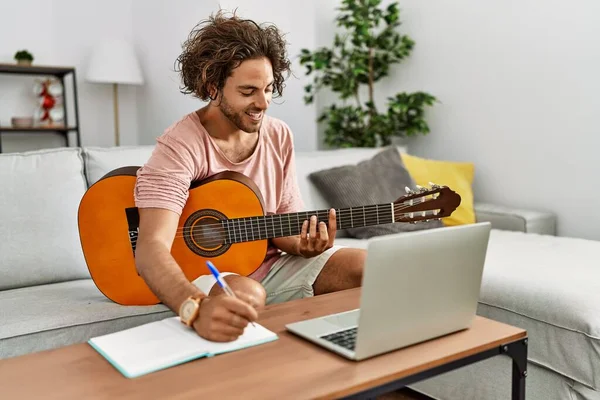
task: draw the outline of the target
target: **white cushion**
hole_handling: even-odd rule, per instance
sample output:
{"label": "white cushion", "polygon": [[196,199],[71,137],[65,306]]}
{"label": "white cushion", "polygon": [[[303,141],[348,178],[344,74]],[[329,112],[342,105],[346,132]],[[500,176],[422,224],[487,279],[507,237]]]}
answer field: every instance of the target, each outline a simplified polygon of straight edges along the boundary
{"label": "white cushion", "polygon": [[489,318],[526,329],[530,340],[528,357],[532,361],[593,388],[600,389],[600,274],[598,258],[600,251],[600,242],[584,239],[499,230],[493,229],[490,237],[481,291],[479,314]]}
{"label": "white cushion", "polygon": [[0,290],[90,277],[84,260],[78,233],[77,220],[78,206],[86,188],[81,150],[64,148],[17,153],[0,154],[0,237],[4,239],[0,241]]}
{"label": "white cushion", "polygon": [[[305,210],[309,211],[329,208],[330,206],[309,179],[309,175],[314,172],[344,165],[354,165],[361,161],[369,159],[379,152],[386,148],[348,148],[346,149],[322,150],[315,152],[296,152],[296,164],[298,184],[303,199],[305,204]],[[400,153],[406,153],[406,148],[397,146]]]}
{"label": "white cushion", "polygon": [[153,145],[147,145],[143,146],[129,146],[105,148],[101,147],[91,147],[83,148],[86,168],[87,181],[90,186],[101,178],[107,173],[118,168],[128,166],[141,166],[147,162],[150,157],[155,146]]}

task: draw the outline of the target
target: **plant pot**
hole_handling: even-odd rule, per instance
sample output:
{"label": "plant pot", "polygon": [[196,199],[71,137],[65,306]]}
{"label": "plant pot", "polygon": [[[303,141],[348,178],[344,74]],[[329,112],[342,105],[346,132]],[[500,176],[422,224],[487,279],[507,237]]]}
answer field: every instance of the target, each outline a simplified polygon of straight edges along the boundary
{"label": "plant pot", "polygon": [[17,65],[26,66],[31,66],[32,62],[31,60],[23,59],[19,59],[21,60],[17,60]]}

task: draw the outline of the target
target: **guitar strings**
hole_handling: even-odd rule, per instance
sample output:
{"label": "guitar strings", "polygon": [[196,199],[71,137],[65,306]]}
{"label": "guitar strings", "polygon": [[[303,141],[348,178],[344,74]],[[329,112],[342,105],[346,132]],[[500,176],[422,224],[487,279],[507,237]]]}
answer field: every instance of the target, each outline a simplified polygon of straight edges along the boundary
{"label": "guitar strings", "polygon": [[[248,242],[258,240],[263,240],[261,233],[267,230],[273,230],[275,237],[280,236],[291,236],[283,234],[285,223],[283,220],[276,222],[273,220],[269,221],[265,218],[264,220],[266,229],[262,229],[261,224],[258,225],[259,233],[252,230],[255,225],[251,225],[250,232],[248,230],[245,221],[243,227],[241,222],[235,223],[235,219],[223,220],[224,223],[219,222],[208,224],[202,226],[214,229],[225,228],[226,230],[222,232],[217,232],[205,236],[202,245],[207,247],[228,244],[240,243],[237,239],[247,238],[240,242]],[[382,219],[391,218],[392,213],[389,208],[385,211],[369,210],[365,210],[364,217],[364,225],[375,224]],[[336,209],[336,216],[340,222],[340,227],[345,214],[346,220],[350,217],[350,211],[340,212]],[[194,227],[188,228],[180,228],[174,237],[183,237],[187,231],[192,231]],[[401,206],[396,205],[394,212],[397,213],[403,210],[415,205],[416,204]],[[328,215],[329,210],[320,210],[316,213],[311,213],[307,212],[308,215],[318,215],[321,213]],[[301,232],[301,224],[295,222],[288,227],[292,226]],[[428,215],[432,210],[413,212],[418,215],[424,212]],[[256,232],[260,238],[257,239],[250,239]],[[277,231],[280,231],[283,235],[276,235]],[[238,219],[240,220],[248,218],[255,218],[253,217],[247,217]],[[357,221],[363,221],[363,218],[357,218]],[[257,216],[257,218],[264,218],[264,216]],[[337,229],[346,229],[351,227],[341,228]],[[357,215],[362,216],[363,212]],[[278,225],[281,229],[277,230]]]}
{"label": "guitar strings", "polygon": [[[360,216],[363,215],[365,219],[375,217],[378,215],[391,216],[391,211],[389,207],[389,203],[385,204],[366,206],[363,212],[359,211],[354,212],[348,209],[336,209],[336,220],[341,221],[344,217],[354,219],[353,216],[358,215],[357,220],[360,220]],[[232,225],[236,225],[234,221],[240,221],[236,224],[240,225],[248,223],[248,218],[251,225],[253,224],[252,218],[263,219],[265,226],[272,228],[277,225],[286,224],[282,216],[288,214],[277,214],[269,221],[268,217],[272,215],[244,217],[222,220],[218,222],[201,225],[204,227],[223,227],[222,221],[226,224],[228,228]],[[325,216],[328,220],[329,209],[324,210],[318,210],[315,212],[305,212],[289,213],[289,215],[295,214],[298,221],[298,214],[305,214],[309,216],[316,215],[318,220],[321,214],[325,214]],[[394,211],[395,213],[422,203],[426,201],[424,201],[410,205],[394,205]],[[176,234],[190,231],[195,227],[184,228],[177,228]],[[360,205],[352,208],[361,209]],[[385,211],[378,211],[379,208],[383,208]],[[416,211],[413,213],[420,213],[423,211]],[[259,222],[258,228],[262,227]],[[276,217],[280,221],[275,221]]]}
{"label": "guitar strings", "polygon": [[[270,234],[266,237],[262,237],[262,233],[266,230],[261,229],[260,232],[254,231],[248,232],[248,230],[238,226],[228,226],[233,230],[227,230],[222,232],[204,236],[201,245],[208,248],[215,247],[222,245],[241,243],[268,239],[270,238],[292,236],[292,232],[294,229],[290,230],[290,234],[285,234],[286,230],[284,229],[275,230],[273,235]],[[360,226],[376,225],[379,221],[376,219],[371,219],[366,221],[364,225]],[[301,234],[301,226],[296,228],[297,234]],[[135,244],[138,239],[132,239],[130,243]],[[430,216],[436,218],[436,216],[432,214],[427,214],[424,216]],[[184,237],[185,233],[180,235],[176,235],[175,237]],[[352,227],[337,228],[340,229],[348,229]],[[274,226],[268,226],[270,231]],[[276,234],[279,231],[281,235]]]}
{"label": "guitar strings", "polygon": [[[231,244],[256,241],[267,239],[262,237],[265,232],[269,232],[269,237],[280,237],[291,236],[282,233],[285,231],[292,231],[297,230],[299,235],[301,232],[301,224],[299,225],[293,221],[291,229],[285,227],[284,223],[280,224],[276,223],[259,226],[259,231],[252,229],[249,231],[241,224],[230,223],[226,222],[224,226],[218,223],[203,225],[203,227],[213,226],[217,229],[226,228],[221,232],[216,232],[208,235],[204,235],[201,245],[208,248],[215,247],[224,244]],[[377,223],[380,219],[391,218],[391,212],[388,212],[386,216],[384,213],[379,213],[380,218],[372,216],[365,218],[364,226]],[[175,235],[176,238],[185,237],[185,233]],[[134,244],[138,241],[135,239],[130,241]],[[352,227],[338,228],[336,229],[347,229]],[[195,228],[189,228],[185,231],[190,231]],[[279,232],[283,234],[280,235],[276,234]],[[238,239],[245,239],[245,240],[238,241]],[[317,233],[320,231],[317,227]],[[363,221],[361,217],[360,221]]]}
{"label": "guitar strings", "polygon": [[[285,226],[286,222],[280,215],[287,215],[285,214],[277,214],[274,218],[268,219],[269,215],[263,216],[244,217],[224,220],[217,222],[202,225],[202,227],[212,228],[223,227],[238,229],[247,228],[246,224],[250,223],[251,227],[257,226],[260,230],[264,226],[270,229],[279,226]],[[383,217],[391,217],[392,213],[388,206],[384,211],[378,211],[374,209],[365,211],[364,213],[360,212],[353,213],[349,211],[345,213],[336,210],[336,219],[339,223],[345,222],[349,219],[353,220],[355,214],[357,222],[364,219],[360,216],[364,216],[365,221],[376,222],[378,215]],[[310,216],[316,215],[318,219],[324,214],[328,217],[329,210],[320,210],[312,213],[306,212],[293,213],[297,215],[304,213]],[[290,217],[288,223],[301,227],[300,220],[304,221],[308,219],[295,217],[297,221],[293,222]],[[198,227],[177,228],[176,233],[188,232]],[[257,218],[256,223],[262,218],[263,222],[256,225],[252,218]],[[412,206],[399,207],[394,211],[396,212]],[[423,211],[415,211],[415,213],[420,213]]]}
{"label": "guitar strings", "polygon": [[[249,231],[245,221],[243,227],[241,221],[236,224],[234,219],[208,224],[203,226],[212,229],[226,228],[226,232],[215,232],[214,234],[204,236],[204,239],[208,239],[202,243],[207,246],[220,244],[224,241],[227,242],[238,243],[238,238],[242,239],[245,235],[247,239],[242,241],[250,241],[250,236],[254,235],[253,226],[252,224]],[[378,212],[374,209],[364,213],[364,225],[377,224],[379,219],[383,219],[390,218],[392,214],[388,208],[386,211]],[[264,219],[265,232],[272,230],[275,237],[278,237],[276,228],[279,226],[283,236],[288,236],[283,234],[285,224],[282,220],[276,223],[274,219],[270,221]],[[189,228],[181,228],[175,237],[181,237],[195,228],[191,227]],[[397,207],[396,212],[401,211],[412,206],[409,205]],[[301,230],[301,224],[294,222],[294,226],[297,230]],[[258,236],[261,237],[262,230],[260,224],[258,226]],[[339,219],[341,225],[345,215],[341,213]],[[346,223],[349,215],[349,210],[346,216]],[[224,233],[228,234],[226,239],[224,239]],[[317,213],[307,213],[314,216]],[[420,215],[423,211],[416,211]],[[326,214],[328,210],[321,211]],[[363,220],[358,217],[357,221]],[[339,229],[348,229],[339,227]],[[425,211],[426,215],[428,211]]]}

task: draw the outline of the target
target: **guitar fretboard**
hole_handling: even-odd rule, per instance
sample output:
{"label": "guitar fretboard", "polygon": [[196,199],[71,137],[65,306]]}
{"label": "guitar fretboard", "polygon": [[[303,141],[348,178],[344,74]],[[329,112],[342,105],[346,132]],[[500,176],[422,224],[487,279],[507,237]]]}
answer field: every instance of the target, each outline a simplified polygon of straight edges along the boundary
{"label": "guitar fretboard", "polygon": [[[221,222],[227,235],[226,243],[229,244],[296,235],[301,233],[302,225],[305,220],[309,221],[312,214],[317,217],[318,222],[324,222],[328,226],[329,214],[329,209],[322,210],[241,218],[221,220]],[[336,226],[337,230],[390,223],[394,222],[393,211],[393,203],[336,209]]]}

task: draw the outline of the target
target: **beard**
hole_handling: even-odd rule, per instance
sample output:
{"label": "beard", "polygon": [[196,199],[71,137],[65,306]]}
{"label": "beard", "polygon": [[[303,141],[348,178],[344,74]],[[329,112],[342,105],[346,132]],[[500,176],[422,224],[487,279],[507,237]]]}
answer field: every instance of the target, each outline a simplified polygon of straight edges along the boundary
{"label": "beard", "polygon": [[262,123],[262,119],[257,122],[252,121],[250,117],[246,112],[254,112],[259,113],[263,110],[250,109],[246,110],[236,111],[227,101],[225,97],[222,97],[219,106],[220,111],[239,129],[245,132],[249,133],[253,133],[258,132]]}

